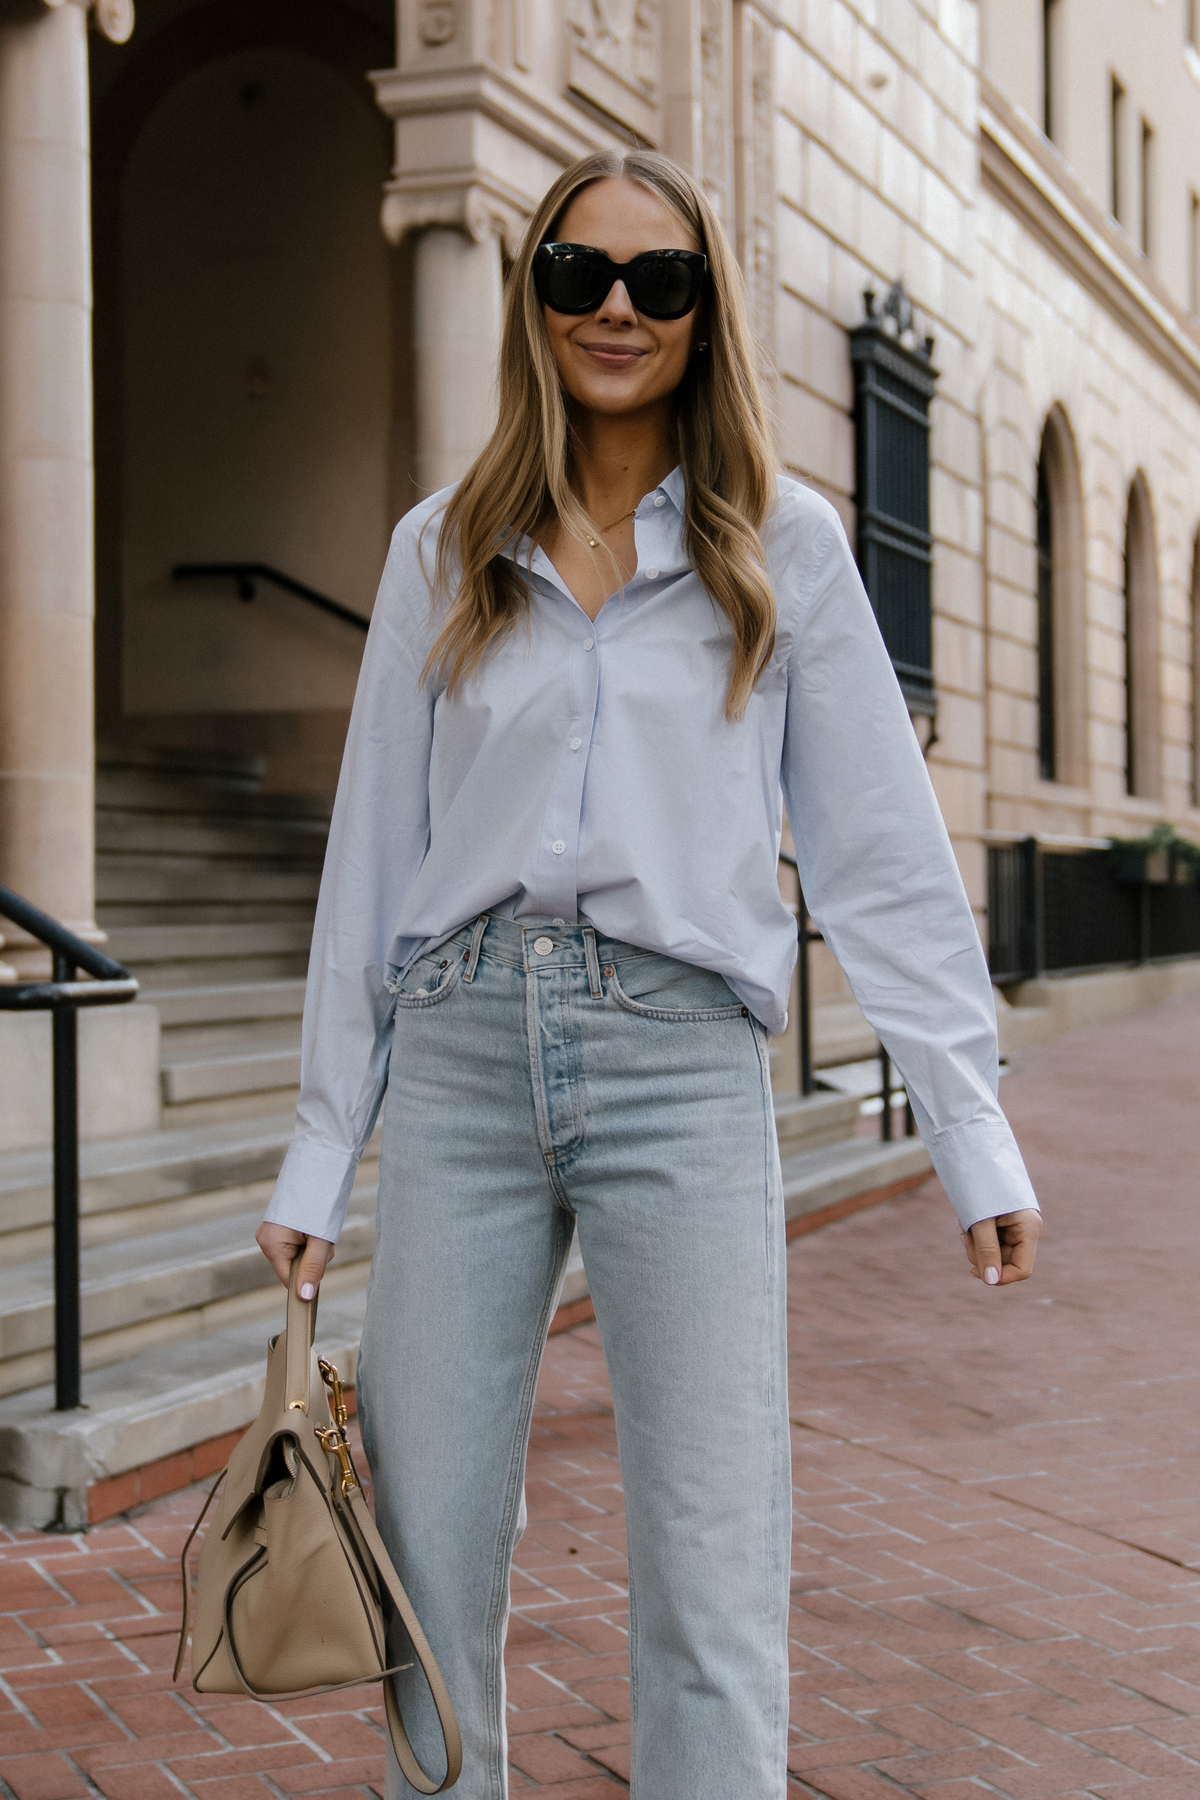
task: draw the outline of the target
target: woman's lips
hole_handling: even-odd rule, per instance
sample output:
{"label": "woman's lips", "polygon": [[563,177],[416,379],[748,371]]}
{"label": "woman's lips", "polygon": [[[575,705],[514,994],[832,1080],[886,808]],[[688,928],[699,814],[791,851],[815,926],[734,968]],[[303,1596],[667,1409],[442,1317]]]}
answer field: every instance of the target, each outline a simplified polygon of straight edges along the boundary
{"label": "woman's lips", "polygon": [[581,346],[589,356],[603,365],[615,369],[623,369],[629,367],[647,353],[646,352],[622,346],[608,345],[602,344],[586,344]]}

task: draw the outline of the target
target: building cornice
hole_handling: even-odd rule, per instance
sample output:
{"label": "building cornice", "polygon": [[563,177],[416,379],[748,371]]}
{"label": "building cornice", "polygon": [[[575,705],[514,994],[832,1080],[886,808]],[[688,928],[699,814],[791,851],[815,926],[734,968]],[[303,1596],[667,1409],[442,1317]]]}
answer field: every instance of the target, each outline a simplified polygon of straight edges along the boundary
{"label": "building cornice", "polygon": [[1151,268],[1079,183],[1052,145],[984,78],[980,90],[980,148],[982,185],[1008,209],[1196,401],[1200,403],[1200,333],[1162,286]]}
{"label": "building cornice", "polygon": [[537,94],[489,65],[478,64],[450,69],[436,68],[411,70],[389,69],[370,73],[379,109],[395,120],[452,112],[473,111],[485,116],[531,146],[565,165],[601,146],[615,145],[625,140],[618,127],[598,128],[595,119],[578,107]]}

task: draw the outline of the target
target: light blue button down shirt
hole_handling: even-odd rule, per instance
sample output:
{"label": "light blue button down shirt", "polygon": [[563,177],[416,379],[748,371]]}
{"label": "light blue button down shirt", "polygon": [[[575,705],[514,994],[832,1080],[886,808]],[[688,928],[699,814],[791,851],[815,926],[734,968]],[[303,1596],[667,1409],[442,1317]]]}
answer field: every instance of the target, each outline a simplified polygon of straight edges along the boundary
{"label": "light blue button down shirt", "polygon": [[636,509],[637,574],[589,621],[541,549],[517,548],[529,591],[528,616],[454,700],[419,681],[436,628],[429,583],[444,492],[415,508],[396,527],[376,602],[348,734],[317,911],[305,1008],[298,1122],[266,1218],[334,1240],[386,1087],[393,1002],[387,983],[419,954],[483,912],[590,922],[599,933],[718,972],[771,1033],[783,1030],[797,945],[795,923],[779,892],[777,864],[785,799],[808,906],[903,1077],[921,1133],[962,1225],[1036,1204],[1019,1152],[996,1098],[998,1059],[993,996],[979,936],[905,705],[836,512],[815,493],[785,478],[763,537],[779,610],[776,649],[739,723],[725,719],[732,631],[685,560],[682,537],[683,479],[678,469]]}

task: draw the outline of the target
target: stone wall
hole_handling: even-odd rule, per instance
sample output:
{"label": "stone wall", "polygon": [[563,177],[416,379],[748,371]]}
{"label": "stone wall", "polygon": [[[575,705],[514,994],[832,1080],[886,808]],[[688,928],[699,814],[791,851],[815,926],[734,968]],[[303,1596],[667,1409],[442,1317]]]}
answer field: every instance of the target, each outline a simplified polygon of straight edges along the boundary
{"label": "stone wall", "polygon": [[783,462],[837,504],[853,538],[854,447],[851,374],[846,331],[863,319],[863,288],[885,289],[900,277],[917,311],[918,336],[933,334],[940,379],[932,414],[931,525],[934,538],[934,656],[939,698],[938,737],[928,761],[973,903],[981,913],[986,903],[986,871],[980,835],[985,822],[983,542],[977,358],[979,313],[977,16],[969,0],[902,0],[854,7],[841,0],[792,0],[776,33],[777,309],[778,419]]}

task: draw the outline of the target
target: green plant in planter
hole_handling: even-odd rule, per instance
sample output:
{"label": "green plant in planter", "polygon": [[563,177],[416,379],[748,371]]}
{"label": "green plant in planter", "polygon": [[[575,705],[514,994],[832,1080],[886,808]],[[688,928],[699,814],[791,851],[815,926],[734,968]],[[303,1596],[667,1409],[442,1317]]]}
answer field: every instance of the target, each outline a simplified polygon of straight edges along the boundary
{"label": "green plant in planter", "polygon": [[1145,837],[1133,839],[1109,838],[1111,853],[1118,880],[1128,882],[1158,884],[1186,884],[1200,880],[1200,847],[1180,835],[1172,824],[1162,821]]}

